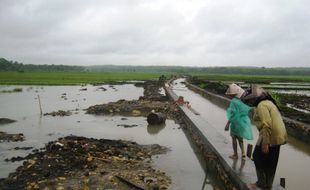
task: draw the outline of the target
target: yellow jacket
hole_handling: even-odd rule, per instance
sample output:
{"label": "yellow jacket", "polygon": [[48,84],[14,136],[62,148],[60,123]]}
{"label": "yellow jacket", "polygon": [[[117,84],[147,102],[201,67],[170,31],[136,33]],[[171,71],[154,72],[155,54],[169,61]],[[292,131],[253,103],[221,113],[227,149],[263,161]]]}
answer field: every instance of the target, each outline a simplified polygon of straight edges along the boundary
{"label": "yellow jacket", "polygon": [[285,126],[280,113],[276,106],[269,100],[262,100],[258,105],[256,110],[254,114],[254,118],[253,119],[256,126],[259,131],[259,136],[258,140],[257,145],[267,144],[272,145],[278,145],[285,144],[287,140],[287,134]]}

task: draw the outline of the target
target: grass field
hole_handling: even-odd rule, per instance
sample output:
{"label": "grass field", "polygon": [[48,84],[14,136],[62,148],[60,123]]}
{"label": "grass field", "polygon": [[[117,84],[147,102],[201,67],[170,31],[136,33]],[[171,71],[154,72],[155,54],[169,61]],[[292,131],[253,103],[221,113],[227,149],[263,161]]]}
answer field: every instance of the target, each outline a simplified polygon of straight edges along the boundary
{"label": "grass field", "polygon": [[108,73],[84,72],[45,72],[47,73],[41,72],[27,72],[23,73],[13,72],[0,72],[0,84],[21,85],[74,85],[83,84],[108,82],[115,81],[141,80],[158,79],[161,73]]}
{"label": "grass field", "polygon": [[[160,75],[164,74],[169,77],[172,73],[155,73],[121,72],[58,72],[27,72],[23,73],[15,72],[0,72],[0,84],[21,85],[73,85],[94,83],[98,83],[116,81],[143,80],[158,79]],[[258,83],[281,82],[306,82],[310,83],[310,76],[281,76],[259,75],[241,75],[219,74],[207,74],[203,75],[194,75],[201,79],[205,80],[224,81],[242,81],[252,83]]]}
{"label": "grass field", "polygon": [[242,75],[224,74],[208,74],[204,75],[194,75],[196,76],[200,79],[205,80],[224,81],[241,81],[251,83],[260,83],[279,82],[310,82],[310,76],[280,76],[260,75]]}

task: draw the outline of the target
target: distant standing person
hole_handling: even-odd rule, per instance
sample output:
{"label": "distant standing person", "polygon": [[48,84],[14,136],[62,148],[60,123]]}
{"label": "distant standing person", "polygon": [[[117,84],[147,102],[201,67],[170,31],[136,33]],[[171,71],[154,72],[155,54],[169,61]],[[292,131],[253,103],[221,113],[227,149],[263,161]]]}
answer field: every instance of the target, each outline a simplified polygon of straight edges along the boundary
{"label": "distant standing person", "polygon": [[237,146],[237,139],[241,150],[241,153],[242,159],[245,159],[245,153],[244,149],[243,138],[247,139],[248,140],[252,140],[253,136],[251,126],[251,122],[249,118],[248,113],[251,109],[252,108],[243,103],[240,99],[245,91],[242,88],[235,84],[231,84],[227,90],[226,95],[233,97],[227,110],[227,115],[228,121],[225,127],[225,131],[228,131],[230,127],[230,134],[232,138],[232,143],[234,154],[230,156],[228,156],[232,159],[238,159]]}
{"label": "distant standing person", "polygon": [[247,102],[252,102],[252,105],[256,107],[253,118],[256,126],[259,131],[259,137],[255,148],[253,154],[253,159],[255,164],[257,176],[257,182],[249,185],[250,188],[254,188],[258,187],[264,189],[271,189],[273,182],[277,166],[280,150],[280,146],[287,142],[287,134],[285,126],[281,116],[279,107],[278,107],[276,102],[269,93],[262,88],[254,85],[247,94],[249,94],[243,98]]}

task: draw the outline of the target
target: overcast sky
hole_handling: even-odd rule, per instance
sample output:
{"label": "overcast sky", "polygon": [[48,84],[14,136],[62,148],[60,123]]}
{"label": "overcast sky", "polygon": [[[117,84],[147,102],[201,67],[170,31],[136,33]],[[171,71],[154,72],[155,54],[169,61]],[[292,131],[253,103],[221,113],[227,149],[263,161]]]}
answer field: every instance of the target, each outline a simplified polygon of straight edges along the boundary
{"label": "overcast sky", "polygon": [[124,65],[171,65],[194,66],[250,66],[285,67],[310,66],[310,0],[304,0],[173,0],[85,0],[0,0],[0,57],[29,64],[101,65],[107,64]]}

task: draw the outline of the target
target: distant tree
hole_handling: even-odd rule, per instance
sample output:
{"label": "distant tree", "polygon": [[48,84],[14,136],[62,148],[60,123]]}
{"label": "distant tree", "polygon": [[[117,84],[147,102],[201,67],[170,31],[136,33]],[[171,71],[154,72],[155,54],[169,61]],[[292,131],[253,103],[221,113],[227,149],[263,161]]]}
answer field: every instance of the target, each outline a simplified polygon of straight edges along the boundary
{"label": "distant tree", "polygon": [[59,72],[78,71],[84,71],[86,67],[76,66],[57,65],[40,65],[26,64],[20,63],[16,61],[9,61],[3,58],[0,58],[0,71],[10,71],[23,72],[32,71],[37,72],[35,71],[48,72],[59,71]]}

